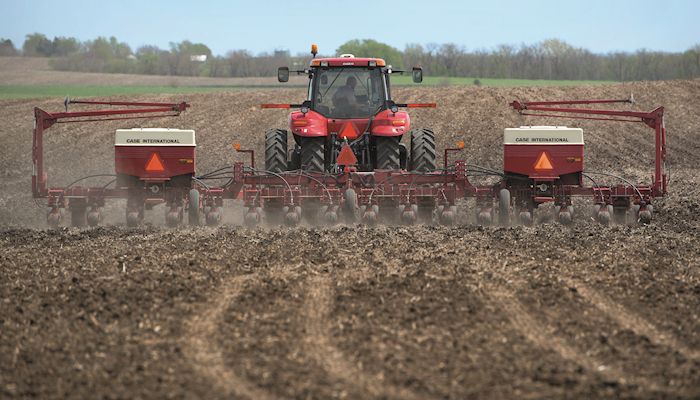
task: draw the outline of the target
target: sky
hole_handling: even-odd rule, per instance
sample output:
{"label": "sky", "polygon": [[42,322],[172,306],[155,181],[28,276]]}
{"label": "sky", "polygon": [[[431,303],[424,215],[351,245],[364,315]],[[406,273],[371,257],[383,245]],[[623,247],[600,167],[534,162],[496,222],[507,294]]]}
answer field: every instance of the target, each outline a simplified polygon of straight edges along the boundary
{"label": "sky", "polygon": [[700,0],[668,0],[664,2],[647,0],[523,1],[497,0],[477,1],[403,0],[399,1],[335,0],[298,1],[260,0],[255,1],[219,0],[121,0],[0,0],[0,38],[11,39],[19,49],[28,33],[41,32],[51,39],[55,36],[75,37],[82,41],[111,36],[129,44],[133,50],[143,45],[154,45],[167,50],[169,43],[187,40],[205,44],[218,56],[235,49],[247,49],[255,54],[277,50],[290,50],[292,54],[307,53],[311,43],[317,43],[321,54],[332,54],[343,43],[352,39],[373,39],[403,50],[406,44],[454,43],[468,50],[491,49],[501,44],[528,45],[552,38],[561,39],[574,46],[586,48],[596,53],[644,49],[673,52],[681,52],[700,43]]}

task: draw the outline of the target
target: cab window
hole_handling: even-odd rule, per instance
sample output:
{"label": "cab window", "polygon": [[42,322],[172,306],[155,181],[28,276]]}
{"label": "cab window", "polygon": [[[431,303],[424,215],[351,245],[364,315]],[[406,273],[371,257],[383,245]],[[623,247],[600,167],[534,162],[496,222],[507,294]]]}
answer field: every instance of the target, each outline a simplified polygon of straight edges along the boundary
{"label": "cab window", "polygon": [[320,69],[316,72],[314,87],[312,93],[315,110],[325,116],[331,118],[368,118],[380,111],[384,104],[385,96],[381,70],[353,67],[340,68]]}

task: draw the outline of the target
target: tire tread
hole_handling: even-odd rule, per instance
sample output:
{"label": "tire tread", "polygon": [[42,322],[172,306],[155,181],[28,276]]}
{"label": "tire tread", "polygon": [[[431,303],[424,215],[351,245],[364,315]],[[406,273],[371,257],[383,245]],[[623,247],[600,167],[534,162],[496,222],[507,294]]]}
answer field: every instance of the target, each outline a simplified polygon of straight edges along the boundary
{"label": "tire tread", "polygon": [[287,131],[280,129],[269,129],[265,135],[265,170],[273,172],[282,172],[287,170]]}
{"label": "tire tread", "polygon": [[420,172],[430,172],[437,169],[436,160],[436,148],[434,134],[432,130],[423,128],[423,129],[410,130],[411,146],[411,155],[410,170]]}

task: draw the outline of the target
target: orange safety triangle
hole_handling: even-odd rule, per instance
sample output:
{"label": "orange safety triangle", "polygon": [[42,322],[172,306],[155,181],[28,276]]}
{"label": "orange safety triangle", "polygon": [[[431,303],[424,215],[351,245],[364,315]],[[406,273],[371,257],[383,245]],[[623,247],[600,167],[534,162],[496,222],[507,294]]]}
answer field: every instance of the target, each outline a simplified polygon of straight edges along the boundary
{"label": "orange safety triangle", "polygon": [[356,165],[358,161],[352,150],[349,145],[343,144],[342,148],[338,156],[336,161],[338,165],[343,166],[347,166]]}
{"label": "orange safety triangle", "polygon": [[163,163],[158,154],[154,152],[151,156],[145,167],[145,171],[150,172],[161,172],[165,171],[165,169]]}
{"label": "orange safety triangle", "polygon": [[549,157],[546,152],[543,151],[540,155],[534,166],[535,171],[536,170],[553,170],[554,168],[552,163]]}
{"label": "orange safety triangle", "polygon": [[342,140],[342,138],[354,139],[358,137],[358,132],[353,123],[349,122],[347,122],[340,131],[339,136]]}

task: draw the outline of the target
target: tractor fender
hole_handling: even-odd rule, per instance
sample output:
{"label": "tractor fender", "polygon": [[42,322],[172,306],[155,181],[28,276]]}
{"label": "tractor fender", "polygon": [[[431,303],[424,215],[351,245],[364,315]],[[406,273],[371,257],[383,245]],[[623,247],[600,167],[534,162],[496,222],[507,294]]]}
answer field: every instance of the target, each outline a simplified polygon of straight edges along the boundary
{"label": "tractor fender", "polygon": [[291,131],[295,136],[306,137],[324,137],[328,136],[328,127],[327,118],[314,111],[309,111],[305,114],[300,111],[295,111],[290,113],[288,123]]}
{"label": "tractor fender", "polygon": [[410,129],[410,118],[408,113],[404,111],[399,111],[394,113],[389,110],[384,110],[379,112],[372,121],[371,129],[370,131],[373,136],[392,137],[401,136],[407,133]]}

